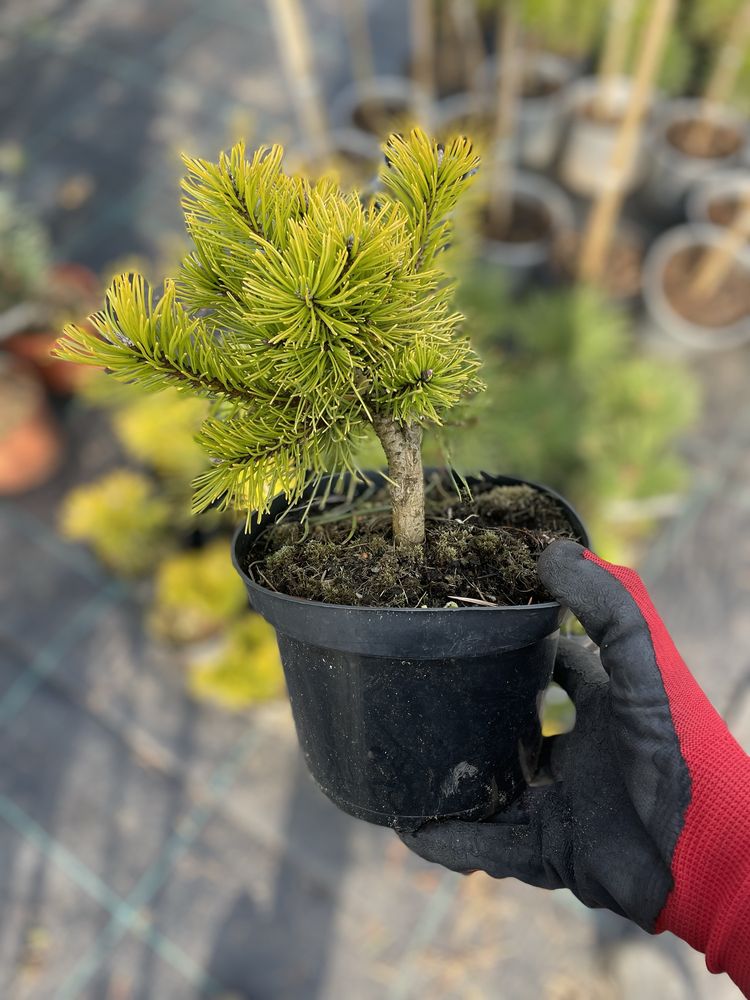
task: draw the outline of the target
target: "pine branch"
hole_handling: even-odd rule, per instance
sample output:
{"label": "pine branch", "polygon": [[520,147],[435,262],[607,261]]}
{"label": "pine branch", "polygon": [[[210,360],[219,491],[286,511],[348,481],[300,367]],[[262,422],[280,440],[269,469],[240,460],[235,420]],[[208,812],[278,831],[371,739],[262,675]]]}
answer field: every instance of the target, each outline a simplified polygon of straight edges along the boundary
{"label": "pine branch", "polygon": [[[178,282],[166,281],[162,298],[156,301],[140,276],[121,276],[110,287],[104,309],[91,318],[92,327],[68,326],[57,353],[62,358],[105,367],[117,379],[154,390],[171,386],[216,401],[202,428],[199,440],[214,464],[196,483],[196,509],[216,503],[263,511],[278,488],[298,497],[306,476],[353,469],[357,442],[374,422],[393,431],[386,436],[396,450],[388,459],[407,470],[413,495],[419,485],[419,445],[423,425],[439,423],[464,394],[479,390],[478,360],[460,333],[462,318],[452,307],[454,287],[434,261],[450,236],[450,216],[479,162],[467,139],[455,139],[444,148],[417,129],[407,137],[392,136],[386,144],[385,193],[364,204],[356,192],[344,194],[330,177],[313,183],[283,174],[281,147],[260,148],[248,162],[242,143],[212,162],[187,158],[183,205],[194,248],[182,263]],[[419,536],[419,512],[408,528],[411,538]],[[401,440],[409,458],[395,454]]]}
{"label": "pine branch", "polygon": [[188,316],[176,299],[174,283],[166,282],[162,299],[154,304],[153,296],[140,275],[122,275],[114,280],[107,293],[105,309],[89,318],[94,330],[72,324],[66,327],[55,351],[56,356],[65,360],[102,367],[120,381],[137,383],[144,389],[152,391],[172,386],[211,398],[216,397],[246,403],[251,400],[241,379],[222,360],[222,353],[236,359],[238,348],[227,335],[218,336],[208,329],[199,318]]}
{"label": "pine branch", "polygon": [[391,135],[385,146],[385,166],[381,171],[381,182],[407,210],[413,234],[416,254],[415,266],[417,270],[431,264],[437,252],[442,249],[449,231],[448,217],[455,207],[461,195],[478,169],[479,159],[469,140],[464,137],[455,137],[445,146],[432,140],[419,130],[414,130],[408,138],[397,134]]}

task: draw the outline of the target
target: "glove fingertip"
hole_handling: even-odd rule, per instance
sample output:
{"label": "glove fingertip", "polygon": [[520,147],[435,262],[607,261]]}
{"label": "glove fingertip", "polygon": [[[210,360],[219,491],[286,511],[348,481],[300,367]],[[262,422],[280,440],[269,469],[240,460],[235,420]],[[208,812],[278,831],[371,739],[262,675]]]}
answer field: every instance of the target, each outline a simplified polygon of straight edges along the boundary
{"label": "glove fingertip", "polygon": [[550,544],[540,555],[537,562],[537,572],[542,583],[554,594],[556,590],[556,583],[561,572],[568,570],[584,558],[587,548],[571,539],[558,539]]}

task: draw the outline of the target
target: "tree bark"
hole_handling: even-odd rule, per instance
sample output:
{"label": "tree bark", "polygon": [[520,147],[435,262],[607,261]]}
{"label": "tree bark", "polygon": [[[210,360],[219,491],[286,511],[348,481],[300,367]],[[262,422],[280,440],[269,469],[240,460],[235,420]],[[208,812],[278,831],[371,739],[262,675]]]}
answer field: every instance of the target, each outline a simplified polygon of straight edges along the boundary
{"label": "tree bark", "polygon": [[374,428],[384,450],[388,464],[388,475],[392,482],[389,487],[392,503],[392,521],[395,543],[401,547],[416,547],[424,544],[425,532],[424,477],[421,455],[422,429],[418,424],[402,424],[386,416],[376,415],[373,420]]}

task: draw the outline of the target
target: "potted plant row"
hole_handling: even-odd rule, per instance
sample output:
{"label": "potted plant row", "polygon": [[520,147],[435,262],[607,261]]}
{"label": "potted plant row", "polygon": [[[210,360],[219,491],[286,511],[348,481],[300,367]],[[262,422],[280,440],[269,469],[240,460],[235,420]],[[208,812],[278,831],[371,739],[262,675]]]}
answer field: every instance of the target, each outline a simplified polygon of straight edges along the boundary
{"label": "potted plant row", "polygon": [[[241,143],[214,163],[188,158],[184,205],[193,250],[184,261],[178,283],[168,282],[157,300],[139,276],[123,275],[110,288],[105,306],[86,327],[69,327],[58,351],[68,360],[104,366],[115,377],[154,390],[171,387],[215,400],[198,436],[212,463],[195,483],[195,510],[216,504],[240,509],[246,520],[234,539],[234,559],[253,606],[276,630],[300,744],[312,776],[340,808],[377,824],[407,826],[438,816],[484,817],[511,801],[534,769],[540,738],[538,697],[549,682],[563,609],[544,592],[535,573],[536,554],[556,536],[587,539],[578,517],[563,499],[542,487],[497,475],[461,482],[447,470],[424,470],[420,447],[425,430],[440,424],[463,397],[480,391],[479,364],[453,305],[453,288],[439,265],[457,203],[479,166],[470,141],[458,137],[445,146],[416,130],[386,141],[381,191],[364,202],[356,192],[344,193],[328,178],[314,183],[283,172],[281,148],[260,148],[248,161]],[[367,434],[376,435],[386,459],[385,472],[361,471],[356,452]]]}
{"label": "potted plant row", "polygon": [[698,96],[661,103],[655,114],[649,140],[651,164],[644,192],[648,203],[665,217],[674,219],[681,208],[686,194],[695,181],[718,168],[730,167],[740,162],[747,144],[748,134],[745,118],[732,105],[750,49],[750,2],[733,0],[726,4],[696,4],[693,16],[695,32],[712,51],[712,66]]}

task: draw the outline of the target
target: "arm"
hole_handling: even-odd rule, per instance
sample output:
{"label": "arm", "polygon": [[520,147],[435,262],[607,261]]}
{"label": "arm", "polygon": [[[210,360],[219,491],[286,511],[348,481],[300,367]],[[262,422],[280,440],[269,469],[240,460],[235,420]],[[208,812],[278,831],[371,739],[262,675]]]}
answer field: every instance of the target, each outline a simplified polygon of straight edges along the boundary
{"label": "arm", "polygon": [[486,822],[433,824],[403,838],[418,854],[458,871],[483,870],[496,877],[515,877],[544,888],[568,887],[588,906],[610,908],[655,934],[668,929],[705,954],[710,971],[726,971],[745,994],[750,997],[750,758],[741,749],[683,662],[636,573],[607,563],[572,542],[557,542],[540,557],[539,574],[550,592],[571,609],[600,648],[600,658],[570,641],[562,640],[554,677],[570,694],[578,711],[574,731],[546,741],[544,763],[552,783],[529,788],[511,808]]}

